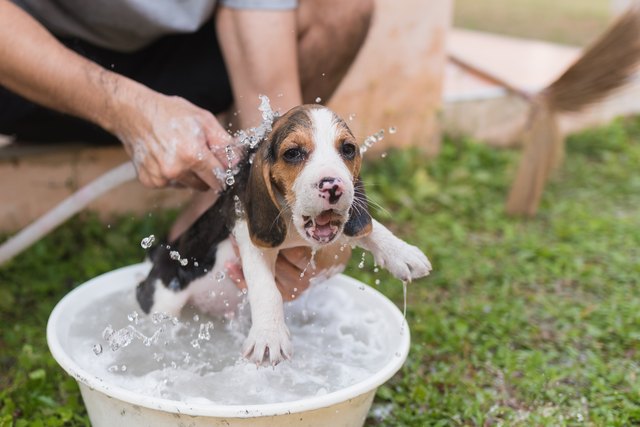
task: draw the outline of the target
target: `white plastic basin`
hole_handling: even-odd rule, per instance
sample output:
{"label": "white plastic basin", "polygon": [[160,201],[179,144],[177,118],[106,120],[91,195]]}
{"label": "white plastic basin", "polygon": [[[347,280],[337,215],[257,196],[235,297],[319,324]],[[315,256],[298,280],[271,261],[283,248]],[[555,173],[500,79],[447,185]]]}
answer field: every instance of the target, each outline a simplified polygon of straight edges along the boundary
{"label": "white plastic basin", "polygon": [[48,321],[47,332],[48,345],[53,356],[65,371],[77,380],[93,427],[132,426],[174,427],[227,426],[293,426],[320,427],[359,426],[363,425],[377,389],[400,369],[408,354],[410,340],[409,331],[402,314],[390,300],[374,289],[368,287],[367,292],[362,292],[362,283],[341,274],[331,279],[331,286],[339,286],[355,299],[366,302],[365,306],[377,308],[393,328],[388,337],[389,361],[379,370],[369,377],[348,387],[319,396],[272,404],[243,405],[192,404],[140,394],[108,383],[102,378],[88,372],[75,362],[68,347],[71,320],[98,299],[135,286],[136,278],[148,271],[149,264],[136,264],[101,275],[79,286],[63,298],[55,307]]}

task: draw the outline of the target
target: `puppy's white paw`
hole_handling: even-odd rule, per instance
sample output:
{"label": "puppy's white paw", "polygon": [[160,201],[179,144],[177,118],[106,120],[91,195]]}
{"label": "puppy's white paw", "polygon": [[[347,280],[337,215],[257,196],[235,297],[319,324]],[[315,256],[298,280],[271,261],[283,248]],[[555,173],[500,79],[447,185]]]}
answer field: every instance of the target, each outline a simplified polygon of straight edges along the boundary
{"label": "puppy's white paw", "polygon": [[284,323],[279,322],[266,326],[261,326],[254,324],[251,328],[248,336],[243,345],[243,356],[249,360],[259,365],[266,361],[274,366],[281,362],[290,358],[292,354],[292,348],[289,331]]}
{"label": "puppy's white paw", "polygon": [[380,266],[385,268],[397,278],[403,281],[409,281],[426,276],[431,272],[432,268],[430,261],[424,253],[417,247],[409,244],[394,236],[394,239],[386,244],[377,254],[374,254],[376,261]]}

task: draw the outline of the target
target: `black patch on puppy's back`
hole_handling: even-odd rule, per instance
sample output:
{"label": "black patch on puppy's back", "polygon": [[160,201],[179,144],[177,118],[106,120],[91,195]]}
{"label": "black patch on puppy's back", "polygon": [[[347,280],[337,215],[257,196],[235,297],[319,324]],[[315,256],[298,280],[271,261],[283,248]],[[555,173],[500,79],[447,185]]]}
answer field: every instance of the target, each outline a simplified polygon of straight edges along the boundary
{"label": "black patch on puppy's back", "polygon": [[[156,284],[160,283],[167,288],[176,292],[183,290],[194,280],[210,272],[216,261],[217,246],[229,237],[237,219],[234,195],[239,197],[246,186],[249,171],[251,166],[247,155],[239,165],[240,171],[235,177],[235,184],[222,192],[215,204],[201,215],[189,229],[184,232],[178,239],[168,244],[159,245],[150,253],[153,266],[146,279],[140,282],[136,290],[136,296],[141,309],[148,314],[154,303],[153,299]],[[186,266],[181,265],[179,260],[171,259],[170,251],[177,251],[182,259],[186,258],[188,262]]]}

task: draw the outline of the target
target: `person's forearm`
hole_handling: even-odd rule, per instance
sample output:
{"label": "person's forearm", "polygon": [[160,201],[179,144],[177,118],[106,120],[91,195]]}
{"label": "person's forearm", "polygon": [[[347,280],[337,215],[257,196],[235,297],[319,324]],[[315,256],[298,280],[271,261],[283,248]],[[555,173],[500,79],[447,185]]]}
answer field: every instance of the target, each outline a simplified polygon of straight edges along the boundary
{"label": "person's forearm", "polygon": [[284,112],[293,106],[301,104],[302,100],[297,55],[297,48],[295,11],[278,11],[242,10],[220,7],[216,17],[216,26],[221,47],[229,73],[236,107],[240,112],[240,126],[244,128],[255,125],[260,122],[260,113],[257,108],[259,103],[258,95],[263,94],[269,96],[273,108]]}
{"label": "person's forearm", "polygon": [[105,69],[94,63],[83,58],[61,44],[41,25],[25,12],[13,4],[5,0],[0,0],[0,85],[36,103],[58,111],[77,116],[90,121],[110,131],[115,99],[114,95],[123,85],[136,84],[129,80]]}
{"label": "person's forearm", "polygon": [[150,187],[159,187],[175,183],[198,189],[221,189],[221,184],[214,171],[224,166],[217,156],[226,160],[222,146],[228,143],[229,136],[220,125],[212,114],[179,97],[162,95],[133,80],[110,71],[82,57],[64,46],[41,25],[22,10],[5,0],[0,0],[0,85],[38,104],[85,119],[100,126],[120,139],[135,165],[140,182]]}

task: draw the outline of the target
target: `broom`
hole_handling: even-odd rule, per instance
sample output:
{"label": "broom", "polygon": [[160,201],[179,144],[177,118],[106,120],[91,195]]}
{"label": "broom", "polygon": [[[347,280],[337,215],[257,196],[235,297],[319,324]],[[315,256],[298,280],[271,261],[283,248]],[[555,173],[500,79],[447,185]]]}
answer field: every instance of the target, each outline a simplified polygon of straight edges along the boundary
{"label": "broom", "polygon": [[559,113],[580,111],[584,108],[601,100],[626,83],[636,70],[640,59],[640,7],[636,4],[628,9],[605,33],[590,46],[580,58],[557,79],[533,98],[528,124],[523,136],[524,149],[517,173],[507,200],[506,209],[509,214],[533,216],[537,211],[545,184],[553,168],[560,163],[564,154],[564,139],[560,132],[557,119]]}

